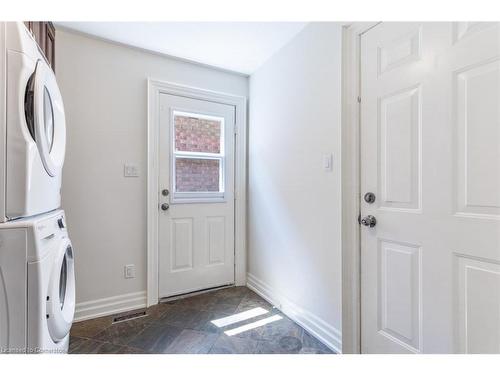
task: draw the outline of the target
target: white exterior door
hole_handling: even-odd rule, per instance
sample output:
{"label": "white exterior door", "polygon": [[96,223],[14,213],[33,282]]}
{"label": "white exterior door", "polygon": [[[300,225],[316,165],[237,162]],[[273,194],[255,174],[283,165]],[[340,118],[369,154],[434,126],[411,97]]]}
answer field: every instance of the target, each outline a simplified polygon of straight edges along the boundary
{"label": "white exterior door", "polygon": [[166,297],[234,283],[234,137],[235,106],[166,94],[160,94],[159,165],[159,181],[158,192],[160,199],[158,227],[159,239],[159,298]]}
{"label": "white exterior door", "polygon": [[[361,259],[362,353],[500,353],[500,27],[494,23],[381,23],[361,36],[361,215],[364,224],[370,225],[369,214],[376,218],[376,226],[361,226]],[[374,203],[365,202],[364,196],[368,191],[376,194]]]}

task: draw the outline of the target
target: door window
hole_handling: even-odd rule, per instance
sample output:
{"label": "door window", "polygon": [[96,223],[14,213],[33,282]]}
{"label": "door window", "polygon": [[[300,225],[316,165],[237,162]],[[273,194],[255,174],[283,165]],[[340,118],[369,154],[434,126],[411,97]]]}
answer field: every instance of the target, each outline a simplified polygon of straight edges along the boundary
{"label": "door window", "polygon": [[173,111],[172,159],[173,183],[173,200],[200,199],[215,199],[219,200],[224,197],[224,164],[225,160],[224,147],[224,118],[192,113]]}

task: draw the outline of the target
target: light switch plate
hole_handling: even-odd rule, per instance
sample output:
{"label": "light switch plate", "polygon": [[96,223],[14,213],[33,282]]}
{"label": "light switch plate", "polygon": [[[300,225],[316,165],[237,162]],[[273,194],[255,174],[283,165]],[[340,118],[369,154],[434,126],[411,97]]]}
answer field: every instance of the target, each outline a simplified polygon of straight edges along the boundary
{"label": "light switch plate", "polygon": [[139,177],[139,167],[135,164],[125,164],[124,167],[124,177]]}
{"label": "light switch plate", "polygon": [[329,172],[332,171],[333,167],[333,155],[331,154],[325,154],[323,157],[323,168],[324,170]]}

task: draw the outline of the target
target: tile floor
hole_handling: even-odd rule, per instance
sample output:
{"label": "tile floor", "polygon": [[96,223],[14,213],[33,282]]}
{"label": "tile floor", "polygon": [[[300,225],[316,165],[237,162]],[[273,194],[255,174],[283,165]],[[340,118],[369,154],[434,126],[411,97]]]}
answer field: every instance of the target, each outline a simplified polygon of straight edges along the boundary
{"label": "tile floor", "polygon": [[72,326],[69,352],[75,354],[106,353],[110,354],[115,353],[130,354],[136,353],[225,354],[324,354],[333,352],[299,326],[252,291],[245,287],[231,287],[170,302],[159,304],[147,309],[147,316],[112,324],[113,316],[104,317],[77,323]]}

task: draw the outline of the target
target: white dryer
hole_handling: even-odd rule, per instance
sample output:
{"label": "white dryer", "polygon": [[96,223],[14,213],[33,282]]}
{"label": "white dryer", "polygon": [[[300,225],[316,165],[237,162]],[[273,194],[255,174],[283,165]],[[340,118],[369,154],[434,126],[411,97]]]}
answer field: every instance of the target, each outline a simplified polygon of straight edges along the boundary
{"label": "white dryer", "polygon": [[69,345],[69,334],[75,312],[75,289],[73,249],[66,228],[64,211],[58,210],[47,214],[3,223],[0,227],[0,352],[7,353],[66,353]]}
{"label": "white dryer", "polygon": [[57,209],[60,205],[61,173],[64,160],[66,139],[65,116],[62,98],[53,72],[40,51],[35,41],[22,22],[0,22],[0,223],[17,218],[31,216]]}

